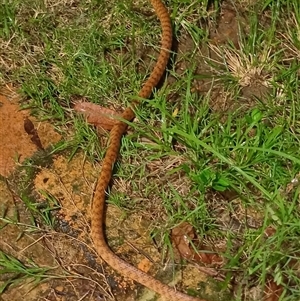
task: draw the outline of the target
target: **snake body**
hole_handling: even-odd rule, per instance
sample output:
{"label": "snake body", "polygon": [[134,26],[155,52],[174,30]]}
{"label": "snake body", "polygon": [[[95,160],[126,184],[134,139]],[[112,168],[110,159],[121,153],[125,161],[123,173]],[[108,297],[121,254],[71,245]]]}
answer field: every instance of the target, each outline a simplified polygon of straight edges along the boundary
{"label": "snake body", "polygon": [[[111,267],[124,276],[128,277],[163,296],[167,301],[205,301],[187,295],[177,291],[173,288],[161,282],[119,258],[109,247],[106,242],[104,231],[105,205],[105,197],[108,186],[112,176],[112,169],[119,153],[120,145],[122,136],[126,130],[128,125],[121,120],[131,121],[135,118],[134,108],[138,105],[139,101],[133,101],[132,105],[124,110],[120,118],[112,128],[110,134],[108,147],[102,165],[102,169],[96,187],[93,200],[91,222],[92,237],[96,251],[103,260],[108,263]],[[156,63],[149,77],[138,94],[139,98],[148,98],[151,94],[153,89],[158,83],[165,70],[169,57],[172,41],[172,32],[171,23],[168,11],[161,0],[150,0],[151,3],[161,24],[162,30],[161,49]]]}

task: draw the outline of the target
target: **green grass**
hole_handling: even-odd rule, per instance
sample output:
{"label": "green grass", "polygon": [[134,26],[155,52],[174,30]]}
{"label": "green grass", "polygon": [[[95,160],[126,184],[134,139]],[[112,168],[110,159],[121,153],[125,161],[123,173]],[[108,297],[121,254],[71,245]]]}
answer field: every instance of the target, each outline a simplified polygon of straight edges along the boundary
{"label": "green grass", "polygon": [[10,274],[14,276],[5,281],[3,281],[4,283],[0,285],[0,294],[2,294],[7,287],[12,284],[15,285],[21,283],[25,280],[29,280],[36,284],[40,283],[43,279],[48,277],[46,273],[52,268],[45,267],[38,267],[35,263],[31,262],[30,264],[25,265],[15,257],[8,255],[1,251],[0,252],[0,264],[1,268],[0,271],[0,275]]}
{"label": "green grass", "polygon": [[[240,10],[247,1],[236,1],[236,7],[247,21],[243,27],[239,49],[229,44],[210,46],[208,28],[219,22],[217,15],[220,8],[216,1],[214,10],[206,11],[206,2],[169,0],[175,36],[180,46],[177,55],[172,56],[168,74],[172,81],[166,80],[160,89],[155,91],[152,99],[144,101],[137,110],[137,121],[132,124],[131,130],[122,140],[121,157],[117,164],[114,177],[130,184],[131,188],[127,194],[113,187],[108,201],[125,209],[146,212],[163,204],[164,215],[153,211],[151,216],[159,218],[153,225],[153,235],[161,238],[161,244],[170,244],[169,230],[183,221],[191,223],[201,238],[226,242],[227,248],[224,252],[227,259],[225,270],[235,276],[247,287],[259,285],[263,287],[270,274],[285,289],[280,300],[298,300],[300,296],[298,272],[292,261],[299,260],[299,200],[300,154],[299,141],[300,129],[299,76],[300,44],[300,5],[298,0],[273,1],[261,0]],[[102,160],[105,150],[100,147],[96,131],[70,110],[72,95],[82,95],[95,103],[116,108],[126,107],[137,93],[153,65],[159,48],[160,27],[155,18],[146,14],[150,11],[142,0],[134,3],[117,0],[111,3],[105,1],[75,2],[71,8],[66,2],[50,8],[39,1],[24,2],[15,0],[2,4],[0,11],[0,36],[2,61],[0,67],[2,83],[12,82],[20,86],[20,90],[25,99],[22,105],[31,108],[33,113],[41,119],[49,119],[64,136],[65,140],[57,146],[56,151],[69,150],[71,155],[82,149],[90,160]],[[236,214],[237,208],[255,211],[261,224],[256,228],[246,227],[240,234],[229,228],[225,230],[218,213],[220,208],[230,216]],[[209,86],[204,93],[195,91],[195,83]],[[268,237],[263,234],[271,226],[277,230],[274,235]],[[233,203],[223,193],[230,191],[235,197]],[[234,300],[240,300],[244,288],[240,287]],[[239,215],[239,222],[245,225],[246,217]],[[208,50],[217,52],[212,59]],[[267,92],[260,95],[256,90]],[[189,45],[185,46],[187,36]]]}

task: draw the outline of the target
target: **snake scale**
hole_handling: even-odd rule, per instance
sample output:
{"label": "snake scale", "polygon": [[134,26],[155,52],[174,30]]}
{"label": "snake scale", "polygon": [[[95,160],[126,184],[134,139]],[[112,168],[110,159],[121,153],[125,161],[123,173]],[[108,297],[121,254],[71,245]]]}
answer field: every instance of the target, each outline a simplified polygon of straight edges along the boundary
{"label": "snake scale", "polygon": [[[121,139],[128,126],[126,122],[118,120],[112,128],[110,134],[108,147],[102,165],[102,169],[95,190],[92,207],[91,223],[92,237],[95,248],[100,257],[119,273],[145,286],[163,296],[165,300],[172,301],[207,301],[192,297],[177,291],[173,288],[161,282],[119,258],[109,247],[106,242],[104,231],[105,207],[105,197],[108,186],[112,176],[112,169],[119,153]],[[138,94],[139,98],[148,98],[151,94],[153,89],[159,82],[164,72],[169,59],[169,56],[172,43],[172,32],[171,23],[168,11],[161,0],[150,0],[151,3],[161,24],[162,30],[161,49],[156,63],[149,77]],[[121,119],[129,121],[133,120],[135,116],[134,109],[139,103],[137,100],[132,103],[130,107],[126,108],[122,114]]]}

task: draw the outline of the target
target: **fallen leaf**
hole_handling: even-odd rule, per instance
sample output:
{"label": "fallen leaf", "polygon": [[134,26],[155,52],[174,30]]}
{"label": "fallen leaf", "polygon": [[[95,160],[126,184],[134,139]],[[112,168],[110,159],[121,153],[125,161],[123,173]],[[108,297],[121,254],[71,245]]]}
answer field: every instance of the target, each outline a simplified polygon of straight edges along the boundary
{"label": "fallen leaf", "polygon": [[186,222],[183,222],[183,223],[176,227],[172,229],[172,241],[182,257],[188,259],[193,259],[195,252],[191,250],[190,246],[190,242],[194,240],[196,236],[195,233],[193,226]]}
{"label": "fallen leaf", "polygon": [[24,119],[24,129],[27,134],[31,136],[31,141],[36,145],[38,149],[43,150],[44,150],[44,148],[39,137],[38,132],[35,128],[33,122],[26,116]]}
{"label": "fallen leaf", "polygon": [[276,229],[272,226],[269,226],[265,229],[264,234],[267,236],[265,237],[270,237],[274,235],[276,233]]}
{"label": "fallen leaf", "polygon": [[122,116],[113,110],[106,108],[103,107],[99,105],[88,102],[78,102],[73,106],[74,110],[84,115],[88,123],[95,125],[95,126],[105,130],[111,130],[112,128],[116,123],[117,117],[118,117]]}
{"label": "fallen leaf", "polygon": [[[187,260],[194,261],[206,264],[210,264],[221,265],[224,261],[215,251],[211,250],[206,246],[200,243],[193,226],[186,222],[184,222],[178,226],[173,229],[171,235],[172,241],[177,249],[180,255]],[[200,249],[206,252],[196,252],[195,248],[196,249]]]}
{"label": "fallen leaf", "polygon": [[273,280],[268,280],[265,287],[264,294],[264,301],[278,301],[283,291],[283,287],[281,285],[277,285]]}
{"label": "fallen leaf", "polygon": [[35,130],[35,128],[33,122],[26,116],[24,119],[24,128],[25,132],[29,135],[33,135]]}

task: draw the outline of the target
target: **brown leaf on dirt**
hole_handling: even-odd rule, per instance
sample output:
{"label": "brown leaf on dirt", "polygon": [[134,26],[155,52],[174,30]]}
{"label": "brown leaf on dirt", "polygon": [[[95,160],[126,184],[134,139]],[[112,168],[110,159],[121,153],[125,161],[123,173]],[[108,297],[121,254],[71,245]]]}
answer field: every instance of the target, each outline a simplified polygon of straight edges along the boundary
{"label": "brown leaf on dirt", "polygon": [[26,116],[24,119],[24,129],[28,135],[31,135],[31,141],[36,145],[38,149],[43,150],[44,150],[44,148],[38,134],[38,132],[35,128],[33,122]]}
{"label": "brown leaf on dirt", "polygon": [[45,150],[37,133],[37,130],[34,135],[31,137],[31,141],[36,145],[39,150]]}
{"label": "brown leaf on dirt", "polygon": [[[221,265],[223,263],[223,259],[215,252],[211,250],[206,246],[200,243],[196,234],[193,226],[186,222],[184,222],[178,226],[173,229],[171,235],[172,241],[175,246],[182,257],[188,260],[202,263],[207,264]],[[196,252],[193,246],[197,249],[201,249],[207,252]]]}
{"label": "brown leaf on dirt", "polygon": [[278,285],[272,280],[268,280],[265,287],[264,294],[264,301],[278,301],[283,291],[283,287],[279,285]]}
{"label": "brown leaf on dirt", "polygon": [[35,130],[35,128],[33,122],[26,116],[24,119],[24,128],[25,132],[29,135],[33,135]]}
{"label": "brown leaf on dirt", "polygon": [[119,118],[121,114],[119,114],[113,110],[106,108],[103,107],[99,105],[88,102],[78,102],[73,106],[74,110],[81,113],[85,116],[88,123],[95,125],[95,126],[105,130],[111,130],[115,124],[118,116]]}

